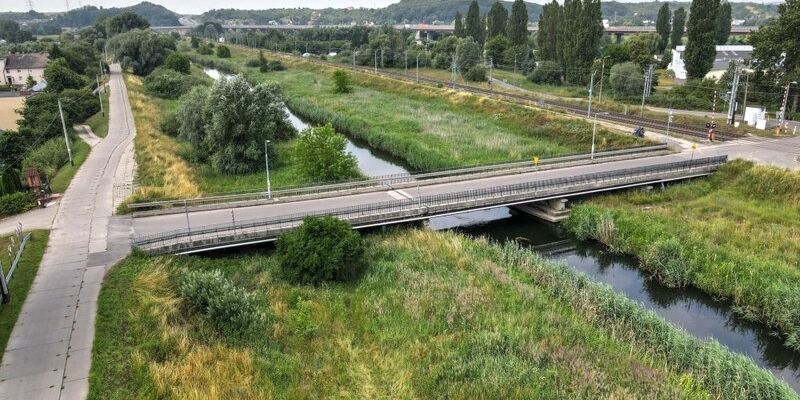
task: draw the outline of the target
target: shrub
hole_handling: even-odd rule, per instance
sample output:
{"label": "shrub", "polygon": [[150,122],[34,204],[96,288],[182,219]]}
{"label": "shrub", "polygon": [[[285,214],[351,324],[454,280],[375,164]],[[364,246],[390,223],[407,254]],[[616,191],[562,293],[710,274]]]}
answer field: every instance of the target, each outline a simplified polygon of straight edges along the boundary
{"label": "shrub", "polygon": [[165,115],[164,115],[159,125],[159,128],[162,133],[175,137],[179,134],[181,123],[177,112],[171,112]]}
{"label": "shrub", "polygon": [[353,231],[348,223],[329,216],[313,216],[305,218],[302,224],[296,229],[283,235],[278,239],[276,247],[280,265],[279,274],[288,281],[301,284],[317,284],[329,281],[346,281],[356,278],[363,270],[364,243],[359,234]]}
{"label": "shrub", "polygon": [[20,179],[20,174],[18,170],[13,168],[4,168],[0,174],[0,196],[14,193],[18,192],[22,190],[22,185]]}
{"label": "shrub", "polygon": [[527,79],[535,83],[542,84],[559,85],[561,82],[561,68],[559,64],[551,61],[542,61],[527,77]]}
{"label": "shrub", "polygon": [[609,83],[612,89],[616,94],[624,96],[631,96],[641,94],[643,86],[643,77],[639,65],[629,62],[613,65],[610,71]]}
{"label": "shrub", "polygon": [[257,59],[250,59],[245,63],[246,67],[255,68],[260,67],[262,64],[261,60]]}
{"label": "shrub", "polygon": [[299,136],[295,149],[295,156],[300,172],[307,180],[315,182],[331,182],[358,177],[360,174],[355,157],[345,151],[346,145],[345,137],[337,133],[331,124],[307,129]]}
{"label": "shrub", "polygon": [[338,69],[333,72],[333,78],[334,84],[333,93],[348,93],[352,92],[352,88],[350,78],[346,71]]}
{"label": "shrub", "polygon": [[162,98],[171,99],[177,98],[188,92],[192,87],[202,84],[203,81],[194,76],[186,75],[171,69],[163,68],[158,68],[144,79],[144,86],[146,91],[151,94]]}
{"label": "shrub", "polygon": [[227,46],[223,46],[221,45],[217,47],[216,52],[216,56],[219,58],[230,58],[231,54],[230,50]]}
{"label": "shrub", "polygon": [[179,283],[178,288],[179,292],[191,310],[206,317],[213,326],[221,332],[242,335],[249,333],[255,327],[265,321],[265,315],[260,311],[256,296],[242,288],[231,283],[219,270],[209,272],[199,271],[191,271],[184,276]]}
{"label": "shrub", "polygon": [[478,64],[469,69],[464,75],[464,78],[469,81],[478,82],[485,82],[487,79],[487,71],[485,66]]}
{"label": "shrub", "polygon": [[286,69],[282,62],[278,60],[270,60],[268,64],[269,66],[269,70],[272,71],[282,71]]}
{"label": "shrub", "polygon": [[0,197],[0,216],[7,216],[21,213],[33,208],[34,206],[34,200],[31,194],[24,192],[18,192]]}
{"label": "shrub", "polygon": [[37,169],[46,176],[53,177],[61,166],[65,164],[68,159],[66,145],[63,139],[59,138],[54,138],[47,141],[29,153],[23,161],[23,169],[33,168]]}
{"label": "shrub", "polygon": [[692,263],[687,259],[683,245],[676,238],[669,238],[664,240],[660,240],[652,244],[641,260],[644,267],[652,272],[656,278],[669,287],[682,287],[691,283],[695,269]]}
{"label": "shrub", "polygon": [[191,48],[197,49],[200,45],[200,42],[198,38],[194,36],[193,35],[190,39]]}
{"label": "shrub", "polygon": [[185,55],[178,52],[172,52],[166,59],[163,66],[167,68],[183,74],[190,74],[191,63],[189,58]]}
{"label": "shrub", "polygon": [[197,48],[197,52],[202,55],[209,55],[213,54],[213,48],[210,44],[204,43]]}

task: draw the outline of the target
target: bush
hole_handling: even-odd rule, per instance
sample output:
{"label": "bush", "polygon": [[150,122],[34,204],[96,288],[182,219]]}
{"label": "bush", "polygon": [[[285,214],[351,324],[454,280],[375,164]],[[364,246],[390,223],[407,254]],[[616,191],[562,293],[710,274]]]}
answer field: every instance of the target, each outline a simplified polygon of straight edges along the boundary
{"label": "bush", "polygon": [[351,82],[349,76],[347,72],[341,69],[338,69],[333,72],[333,78],[334,84],[333,93],[348,93],[352,92]]}
{"label": "bush", "polygon": [[0,197],[0,216],[7,216],[21,213],[31,209],[35,206],[33,197],[31,194],[24,192],[18,192]]}
{"label": "bush", "polygon": [[231,54],[230,50],[227,46],[223,46],[221,45],[217,47],[216,52],[216,56],[219,58],[230,58]]}
{"label": "bush", "polygon": [[190,60],[187,56],[182,54],[178,52],[172,52],[166,59],[163,66],[167,68],[183,74],[189,74],[190,72],[191,64]]}
{"label": "bush", "polygon": [[246,67],[254,68],[261,67],[262,63],[261,60],[257,59],[250,59],[245,63]]}
{"label": "bush", "polygon": [[[268,67],[269,71],[281,71],[285,70],[285,67],[281,61],[277,60],[270,60],[268,63]],[[266,71],[261,71],[264,72]]]}
{"label": "bush", "polygon": [[20,180],[20,174],[18,170],[13,168],[4,168],[0,174],[0,196],[11,194],[21,191],[23,189],[22,184]]}
{"label": "bush", "polygon": [[256,296],[242,288],[231,283],[219,270],[209,272],[199,271],[191,271],[182,278],[178,286],[179,292],[191,310],[206,317],[213,326],[221,332],[242,335],[249,333],[257,326],[265,321],[265,315],[260,311]]}
{"label": "bush", "polygon": [[337,133],[331,124],[307,129],[299,135],[295,148],[295,156],[299,171],[308,181],[317,182],[333,182],[358,177],[360,174],[355,157],[351,154],[346,152],[346,141],[345,137]]}
{"label": "bush", "polygon": [[363,270],[363,263],[364,245],[363,240],[358,233],[353,231],[348,223],[329,216],[306,217],[301,225],[296,229],[283,235],[278,239],[276,247],[280,265],[279,274],[288,281],[301,284],[317,284],[330,281],[348,281],[357,277]]}
{"label": "bush", "polygon": [[197,52],[202,55],[210,55],[214,53],[213,48],[210,44],[204,43],[197,48]]}
{"label": "bush", "polygon": [[174,99],[179,97],[188,92],[192,87],[202,84],[203,81],[194,76],[186,75],[171,69],[163,68],[158,68],[144,79],[144,87],[147,92],[156,96],[167,99]]}
{"label": "bush", "polygon": [[22,163],[23,169],[34,168],[39,170],[40,172],[49,177],[54,177],[59,168],[67,162],[68,156],[66,145],[63,139],[59,138],[54,138],[45,142],[41,145],[30,152],[25,158]]}
{"label": "bush", "polygon": [[560,85],[561,81],[561,68],[559,64],[551,61],[542,61],[527,77],[527,79],[535,83],[539,84]]}
{"label": "bush", "polygon": [[478,82],[485,82],[487,79],[487,71],[485,66],[478,64],[469,69],[464,75],[464,78],[469,81]]}
{"label": "bush", "polygon": [[643,77],[639,65],[629,62],[613,65],[610,71],[609,83],[614,93],[624,96],[632,96],[641,94],[643,87]]}
{"label": "bush", "polygon": [[198,38],[194,36],[193,35],[190,39],[190,42],[191,48],[197,49],[200,45],[200,42]]}
{"label": "bush", "polygon": [[657,279],[669,287],[683,287],[690,284],[693,280],[693,276],[695,269],[692,263],[687,259],[683,245],[676,238],[671,238],[654,242],[642,258],[642,263],[644,267],[652,272]]}
{"label": "bush", "polygon": [[160,121],[159,128],[161,132],[170,136],[174,137],[178,135],[181,127],[181,122],[178,117],[178,112],[171,112],[163,116],[162,120]]}

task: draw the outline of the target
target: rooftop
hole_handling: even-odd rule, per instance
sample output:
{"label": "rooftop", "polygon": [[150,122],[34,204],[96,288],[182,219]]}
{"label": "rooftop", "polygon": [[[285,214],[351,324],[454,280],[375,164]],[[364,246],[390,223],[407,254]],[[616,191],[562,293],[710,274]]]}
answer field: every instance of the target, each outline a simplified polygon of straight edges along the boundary
{"label": "rooftop", "polygon": [[6,69],[33,69],[44,68],[47,64],[49,60],[47,53],[28,53],[26,54],[10,54],[6,56]]}

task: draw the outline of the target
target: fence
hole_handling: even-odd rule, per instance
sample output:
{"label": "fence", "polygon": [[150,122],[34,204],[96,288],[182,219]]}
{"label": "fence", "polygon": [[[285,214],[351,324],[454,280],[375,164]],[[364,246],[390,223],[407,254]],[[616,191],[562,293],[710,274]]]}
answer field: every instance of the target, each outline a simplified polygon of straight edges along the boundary
{"label": "fence", "polygon": [[348,221],[354,226],[361,227],[403,220],[417,219],[421,217],[485,206],[511,204],[537,200],[545,197],[599,191],[646,183],[686,178],[710,173],[728,160],[726,156],[722,156],[602,172],[463,191],[423,196],[413,199],[396,200],[323,210],[316,210],[270,218],[250,220],[243,223],[231,223],[203,226],[194,229],[186,228],[134,238],[133,247],[152,253],[179,252],[206,246],[272,238],[299,225],[306,216],[333,216]]}
{"label": "fence", "polygon": [[[20,260],[25,247],[32,233],[27,233],[20,241],[15,255],[9,270],[7,274],[4,273],[2,264],[0,261],[0,294],[2,294],[2,304],[7,304],[10,300],[9,285]],[[18,239],[21,235],[22,224],[20,224],[16,231],[16,236]],[[9,256],[13,255],[13,242],[9,246]]]}
{"label": "fence", "polygon": [[[574,154],[541,159],[536,162],[530,160],[428,171],[413,173],[404,173],[371,177],[357,180],[313,186],[306,186],[272,191],[272,198],[300,197],[327,193],[375,188],[412,183],[417,183],[424,180],[429,182],[438,179],[450,179],[454,181],[460,179],[469,179],[477,174],[507,173],[516,172],[522,169],[545,168],[550,165],[555,165],[591,159],[591,155],[584,153]],[[216,195],[188,199],[170,200],[131,204],[128,207],[136,212],[135,216],[160,214],[160,210],[174,208],[199,207],[220,204],[263,202],[269,200],[267,192],[259,192]],[[667,151],[667,146],[663,144],[658,144],[599,152],[595,153],[594,159],[607,158],[650,152]]]}

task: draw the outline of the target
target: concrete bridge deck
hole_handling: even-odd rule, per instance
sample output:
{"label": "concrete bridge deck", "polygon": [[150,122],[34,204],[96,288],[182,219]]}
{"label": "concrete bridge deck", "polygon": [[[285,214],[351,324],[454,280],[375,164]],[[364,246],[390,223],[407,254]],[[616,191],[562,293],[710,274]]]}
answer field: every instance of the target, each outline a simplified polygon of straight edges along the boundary
{"label": "concrete bridge deck", "polygon": [[187,210],[182,214],[159,215],[133,219],[135,233],[134,246],[149,253],[191,253],[275,240],[281,233],[296,227],[307,215],[333,215],[348,221],[356,228],[361,228],[405,222],[478,209],[520,204],[570,196],[575,196],[703,176],[709,174],[727,161],[726,156],[692,159],[683,153],[665,156],[626,160],[455,182],[423,185],[413,188],[354,194],[328,198],[288,202],[277,202],[249,207],[196,211]]}

